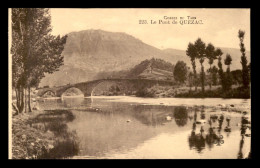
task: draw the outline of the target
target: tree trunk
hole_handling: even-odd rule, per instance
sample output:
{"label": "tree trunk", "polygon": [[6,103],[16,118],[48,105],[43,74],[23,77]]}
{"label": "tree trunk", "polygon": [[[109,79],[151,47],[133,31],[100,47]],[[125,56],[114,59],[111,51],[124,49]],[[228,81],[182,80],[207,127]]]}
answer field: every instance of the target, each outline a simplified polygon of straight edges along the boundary
{"label": "tree trunk", "polygon": [[14,107],[15,113],[14,115],[18,115],[19,113],[19,111],[17,107],[13,102],[12,105],[13,109]]}
{"label": "tree trunk", "polygon": [[24,89],[20,86],[19,85],[18,93],[19,101],[17,103],[18,106],[17,107],[19,111],[19,113],[23,113],[24,111]]}
{"label": "tree trunk", "polygon": [[17,90],[18,89],[14,88],[16,97],[16,106],[13,102],[13,99],[12,102],[12,107],[14,108],[15,112],[14,116],[15,115],[18,115],[19,113],[19,111],[17,107],[17,99],[18,95]]}
{"label": "tree trunk", "polygon": [[213,77],[212,75],[213,75],[211,71],[211,63],[210,66],[210,81],[209,79],[210,83],[209,81],[210,85],[208,86],[210,86],[210,90],[211,90]]}
{"label": "tree trunk", "polygon": [[19,114],[19,107],[18,109],[19,105],[19,100],[20,102],[19,95],[19,91],[16,87],[15,89],[16,95],[16,106]]}
{"label": "tree trunk", "polygon": [[190,85],[190,91],[191,93],[192,83],[192,79],[190,77],[189,81]]}
{"label": "tree trunk", "polygon": [[27,95],[26,88],[24,88],[24,100],[25,104],[24,102],[25,109],[24,107],[24,112],[27,113]]}
{"label": "tree trunk", "polygon": [[195,91],[197,91],[197,77],[196,70],[194,70],[194,79],[195,83],[194,81],[195,85]]}
{"label": "tree trunk", "polygon": [[21,102],[21,92],[19,87],[17,90],[18,95],[17,98],[17,105],[18,111],[20,114]]}
{"label": "tree trunk", "polygon": [[31,96],[30,87],[28,87],[28,112],[32,112],[31,107]]}
{"label": "tree trunk", "polygon": [[201,64],[201,80],[202,90],[203,94],[205,89],[204,88],[204,79],[205,81],[204,76],[204,68],[202,62]]}
{"label": "tree trunk", "polygon": [[194,74],[194,80],[195,82],[194,81],[195,87],[195,91],[197,91],[197,78],[196,67],[196,63],[194,58],[193,60],[191,60],[192,65]]}

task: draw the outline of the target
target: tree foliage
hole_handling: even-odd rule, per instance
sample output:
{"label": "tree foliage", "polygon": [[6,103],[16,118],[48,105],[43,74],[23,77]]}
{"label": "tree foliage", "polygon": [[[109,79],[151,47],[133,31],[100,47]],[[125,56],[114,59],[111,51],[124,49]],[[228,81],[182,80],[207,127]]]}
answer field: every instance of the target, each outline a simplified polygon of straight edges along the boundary
{"label": "tree foliage", "polygon": [[227,54],[225,59],[224,62],[226,66],[227,64],[226,76],[224,84],[225,82],[225,90],[227,90],[231,89],[232,83],[232,75],[230,71],[230,65],[232,61],[232,59],[230,55],[231,54]]}
{"label": "tree foliage", "polygon": [[225,79],[225,77],[223,69],[221,60],[222,60],[221,56],[223,55],[223,51],[222,53],[221,49],[217,48],[219,49],[216,49],[216,54],[218,57],[218,72],[220,81],[222,88],[222,90],[224,90],[225,84],[224,85]]}
{"label": "tree foliage", "polygon": [[186,63],[185,63],[182,61],[178,61],[175,66],[173,74],[174,75],[174,79],[179,82],[182,83],[184,83],[186,81],[187,77],[188,67],[187,69]]}
{"label": "tree foliage", "polygon": [[196,58],[196,49],[194,45],[195,44],[190,43],[189,42],[188,47],[186,51],[186,55],[189,57],[190,57],[191,62],[193,70],[194,81],[195,85],[195,91],[197,91],[197,79],[196,64],[196,60],[195,62]]}
{"label": "tree foliage", "polygon": [[239,30],[238,35],[238,37],[240,41],[240,49],[242,56],[241,56],[242,72],[242,78],[243,86],[244,88],[248,88],[249,86],[250,80],[249,75],[249,71],[247,63],[248,62],[245,53],[246,55],[246,50],[244,44],[244,38],[245,32],[241,30]]}
{"label": "tree foliage", "polygon": [[233,80],[233,84],[236,84],[241,85],[242,83],[242,70],[238,69],[239,70],[235,70],[231,71],[231,73]]}
{"label": "tree foliage", "polygon": [[217,59],[217,56],[215,51],[215,47],[210,43],[209,43],[206,48],[206,57],[207,57],[209,61],[208,62],[210,66],[209,71],[211,75],[210,84],[210,88],[211,90],[211,86],[213,82],[213,73],[211,67],[214,62],[215,59]]}
{"label": "tree foliage", "polygon": [[232,56],[231,58],[230,54],[227,54],[225,60],[224,61],[225,65],[227,65],[230,69],[230,65],[232,61]]}
{"label": "tree foliage", "polygon": [[199,38],[195,41],[194,45],[196,50],[197,55],[196,53],[196,57],[199,59],[201,66],[201,71],[200,75],[202,90],[203,93],[205,89],[204,90],[205,82],[205,75],[203,63],[205,58],[206,47],[205,43],[200,39],[202,38]]}
{"label": "tree foliage", "polygon": [[[12,42],[11,51],[13,64],[12,65],[12,81],[13,87],[16,91],[17,99],[17,105],[20,112],[23,111],[23,107],[20,105],[25,103],[19,94],[24,95],[25,89],[28,89],[29,93],[28,101],[30,99],[30,88],[38,85],[40,81],[44,76],[45,73],[52,73],[57,70],[63,63],[63,57],[61,54],[64,48],[66,42],[67,36],[60,37],[51,35],[50,32],[52,31],[50,23],[51,15],[50,17],[49,9],[39,8],[12,8]],[[28,105],[30,106],[30,100]]]}
{"label": "tree foliage", "polygon": [[212,83],[213,85],[217,85],[217,78],[218,80],[217,76],[218,68],[215,66],[214,65],[211,69],[212,77]]}

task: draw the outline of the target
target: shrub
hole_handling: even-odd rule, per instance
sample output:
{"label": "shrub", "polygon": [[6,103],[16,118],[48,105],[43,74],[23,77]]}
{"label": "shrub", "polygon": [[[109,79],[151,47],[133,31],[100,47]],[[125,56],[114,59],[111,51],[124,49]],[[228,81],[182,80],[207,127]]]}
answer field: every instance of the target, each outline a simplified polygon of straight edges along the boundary
{"label": "shrub", "polygon": [[155,97],[155,90],[154,92],[151,88],[148,92],[148,89],[144,88],[139,89],[136,93],[136,96],[139,97]]}
{"label": "shrub", "polygon": [[223,92],[222,89],[212,90],[205,91],[204,94],[201,92],[196,92],[192,91],[184,93],[176,94],[175,97],[190,98],[241,98],[246,99],[250,98],[250,89],[248,88],[246,89],[242,87],[238,87],[240,88],[231,89],[227,91]]}

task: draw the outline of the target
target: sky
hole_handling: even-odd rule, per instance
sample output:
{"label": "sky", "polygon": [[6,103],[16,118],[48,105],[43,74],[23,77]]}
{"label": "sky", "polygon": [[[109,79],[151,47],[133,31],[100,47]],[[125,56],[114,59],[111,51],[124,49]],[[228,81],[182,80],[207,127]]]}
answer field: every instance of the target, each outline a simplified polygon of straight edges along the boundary
{"label": "sky", "polygon": [[[244,41],[246,49],[250,51],[250,9],[201,9],[196,9],[156,8],[147,8],[143,9],[139,8],[121,8],[117,9],[105,8],[80,9],[66,8],[63,9],[59,8],[50,10],[52,20],[51,21],[53,29],[52,34],[57,35],[62,35],[73,32],[90,29],[99,29],[112,32],[124,32],[135,37],[148,44],[161,49],[172,48],[177,49],[186,50],[189,42],[194,42],[199,36],[206,44],[211,43],[216,47],[239,48],[238,30],[240,29],[246,32]],[[188,19],[188,16],[197,18],[193,22],[198,21],[203,24],[180,24],[180,17],[184,17],[184,21]],[[159,24],[159,20],[165,21],[169,21],[172,23],[173,19],[169,19],[169,17],[177,17],[177,24]],[[139,24],[139,20],[147,20],[148,24]],[[151,24],[151,20],[158,22],[155,24]]]}

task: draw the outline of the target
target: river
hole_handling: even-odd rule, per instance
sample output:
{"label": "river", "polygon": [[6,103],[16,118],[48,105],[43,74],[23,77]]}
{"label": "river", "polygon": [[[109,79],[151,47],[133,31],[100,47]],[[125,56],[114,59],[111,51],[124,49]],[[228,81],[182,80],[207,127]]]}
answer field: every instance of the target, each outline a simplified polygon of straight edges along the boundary
{"label": "river", "polygon": [[[244,122],[245,118],[251,119],[250,110],[251,105],[250,100],[238,99],[192,99],[170,98],[141,98],[125,96],[100,97],[96,96],[89,98],[72,98],[47,100],[38,102],[40,109],[70,109],[76,118],[67,124],[69,130],[76,132],[79,140],[79,152],[69,158],[76,159],[227,159],[246,158],[250,150],[251,140],[251,125]],[[231,105],[237,107],[246,109],[248,113],[244,115],[240,113],[230,111],[222,107],[227,105]],[[221,106],[221,109],[215,107]]]}

